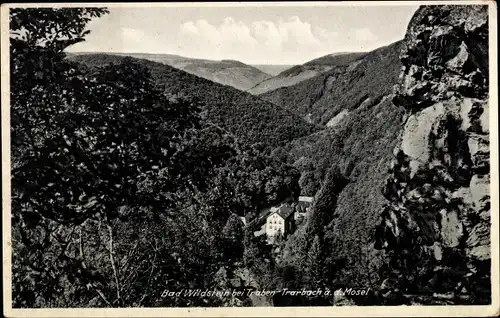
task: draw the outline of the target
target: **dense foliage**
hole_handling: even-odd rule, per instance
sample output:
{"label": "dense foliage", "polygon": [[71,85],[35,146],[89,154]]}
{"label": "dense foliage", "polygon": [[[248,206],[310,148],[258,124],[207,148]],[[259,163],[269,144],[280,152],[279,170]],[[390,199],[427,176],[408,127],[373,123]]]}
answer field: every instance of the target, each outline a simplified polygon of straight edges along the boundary
{"label": "dense foliage", "polygon": [[[261,143],[264,150],[269,151],[275,147],[286,143],[296,138],[308,135],[315,130],[314,126],[307,123],[296,115],[260,98],[228,86],[221,85],[160,63],[141,59],[136,61],[149,68],[156,83],[162,87],[166,93],[184,97],[194,98],[199,101],[206,116],[210,121],[234,133],[248,144]],[[92,67],[119,63],[127,57],[113,55],[99,54],[73,56],[71,59]]]}
{"label": "dense foliage", "polygon": [[226,299],[208,298],[161,297],[164,290],[176,291],[185,288],[209,288],[216,284],[215,273],[222,267],[242,259],[244,251],[236,249],[228,258],[228,243],[237,248],[241,235],[235,216],[256,212],[260,208],[297,194],[298,171],[263,155],[205,117],[196,102],[166,95],[147,66],[133,59],[124,59],[122,63],[87,69],[66,59],[62,51],[69,45],[83,40],[86,34],[85,25],[91,17],[98,17],[106,13],[106,9],[25,9],[11,11],[11,81],[16,83],[11,90],[12,189],[13,307],[217,306],[226,303]]}

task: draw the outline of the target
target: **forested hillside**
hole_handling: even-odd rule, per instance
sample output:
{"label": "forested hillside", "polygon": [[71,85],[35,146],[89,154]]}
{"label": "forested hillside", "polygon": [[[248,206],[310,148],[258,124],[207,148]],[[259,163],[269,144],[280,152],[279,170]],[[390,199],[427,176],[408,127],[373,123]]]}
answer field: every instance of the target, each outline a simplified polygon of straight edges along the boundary
{"label": "forested hillside", "polygon": [[[108,53],[119,56],[129,56],[135,58],[148,60],[165,64],[220,84],[231,86],[243,91],[248,89],[268,78],[272,76],[256,67],[233,60],[219,60],[221,61],[185,57],[177,55],[167,54],[130,53],[129,53]],[[71,53],[68,55],[81,55],[86,53]]]}
{"label": "forested hillside", "polygon": [[[327,233],[332,236],[325,244],[335,246],[334,255],[340,259],[345,258],[347,263],[335,275],[342,283],[355,282],[362,285],[376,279],[377,267],[380,263],[373,248],[371,238],[378,215],[375,211],[385,203],[381,190],[388,175],[387,168],[392,156],[392,150],[396,144],[402,120],[403,112],[392,104],[389,98],[368,110],[359,110],[341,122],[335,128],[327,128],[310,136],[295,140],[290,145],[276,150],[275,155],[290,160],[301,172],[300,186],[302,195],[313,195],[323,188],[321,184],[331,167],[338,167],[342,177],[347,179],[348,183],[339,194],[337,204],[329,206],[328,213],[336,221],[322,225],[328,228]],[[297,245],[293,238],[289,245],[292,250]]]}
{"label": "forested hillside", "polygon": [[353,62],[349,59],[342,65],[331,70],[294,85],[280,88],[265,93],[260,96],[301,116],[314,123],[326,125],[337,115],[362,107],[371,107],[379,103],[383,97],[391,93],[393,86],[396,82],[401,64],[398,57],[402,42],[400,41],[387,46],[377,49],[365,55],[357,55],[360,59]]}
{"label": "forested hillside", "polygon": [[363,57],[367,53],[342,53],[338,54],[331,54],[310,61],[301,65],[297,65],[284,70],[275,76],[265,80],[248,90],[248,92],[256,95],[263,94],[267,92],[275,90],[281,87],[288,87],[317,76],[322,73],[338,68],[342,69],[354,66],[356,61]]}
{"label": "forested hillside", "polygon": [[299,117],[291,112],[259,98],[231,87],[212,82],[166,65],[142,59],[136,59],[112,55],[100,54],[77,55],[70,59],[92,67],[121,63],[124,59],[128,63],[134,61],[149,69],[156,83],[161,86],[166,93],[176,97],[190,98],[199,102],[209,120],[235,134],[250,144],[261,143],[264,149],[269,150],[279,145],[283,145],[296,138],[308,135],[315,130],[314,126],[307,123]]}

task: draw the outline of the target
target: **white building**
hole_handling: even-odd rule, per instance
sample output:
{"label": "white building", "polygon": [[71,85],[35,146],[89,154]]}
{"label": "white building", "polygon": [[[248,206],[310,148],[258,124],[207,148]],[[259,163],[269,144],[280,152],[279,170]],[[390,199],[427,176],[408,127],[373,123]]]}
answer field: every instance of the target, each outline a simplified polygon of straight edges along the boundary
{"label": "white building", "polygon": [[254,232],[254,236],[260,236],[265,234],[267,238],[267,243],[273,243],[276,237],[280,234],[284,236],[288,235],[293,231],[295,224],[293,216],[294,208],[288,203],[283,203],[278,206],[263,209],[260,214],[258,222],[262,224],[260,230]]}
{"label": "white building", "polygon": [[267,217],[265,226],[266,232],[267,237],[270,238],[274,237],[280,233],[285,236],[290,233],[293,229],[294,224],[292,216],[294,211],[292,207],[289,203],[284,203],[277,207],[271,208],[270,213]]}
{"label": "white building", "polygon": [[300,196],[298,201],[290,203],[283,203],[277,206],[265,208],[260,211],[259,216],[255,222],[262,224],[261,228],[257,231],[254,232],[254,236],[266,235],[268,243],[272,243],[278,234],[285,236],[293,232],[296,225],[296,220],[304,217],[309,211],[312,205],[313,197]]}

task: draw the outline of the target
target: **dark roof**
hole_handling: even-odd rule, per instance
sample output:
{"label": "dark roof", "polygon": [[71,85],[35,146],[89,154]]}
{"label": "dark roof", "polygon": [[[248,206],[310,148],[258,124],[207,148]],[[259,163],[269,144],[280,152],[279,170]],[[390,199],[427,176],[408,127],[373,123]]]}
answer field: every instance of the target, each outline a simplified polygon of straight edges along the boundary
{"label": "dark roof", "polygon": [[266,222],[267,218],[275,213],[276,213],[282,217],[282,218],[286,219],[291,216],[294,212],[294,208],[288,203],[282,203],[281,205],[273,207],[269,207],[261,210],[258,216],[251,222],[250,222],[248,226],[250,226],[250,224],[255,225]]}
{"label": "dark roof", "polygon": [[250,222],[246,225],[250,227],[251,226],[259,225],[266,222],[267,215],[268,215],[270,211],[268,207],[268,209],[262,209],[258,215]]}
{"label": "dark roof", "polygon": [[260,219],[262,218],[266,218],[267,216],[271,211],[271,207],[269,207],[267,208],[261,209],[258,216],[256,217]]}
{"label": "dark roof", "polygon": [[284,204],[283,204],[279,207],[277,212],[274,213],[276,213],[282,217],[284,219],[286,219],[292,215],[294,211],[290,204],[286,203]]}

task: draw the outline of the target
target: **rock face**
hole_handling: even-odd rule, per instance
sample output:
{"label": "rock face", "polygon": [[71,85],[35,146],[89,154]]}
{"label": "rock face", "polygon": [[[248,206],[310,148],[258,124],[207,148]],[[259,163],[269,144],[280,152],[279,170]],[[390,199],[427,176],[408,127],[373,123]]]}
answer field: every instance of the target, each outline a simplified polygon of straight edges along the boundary
{"label": "rock face", "polygon": [[381,219],[376,231],[376,248],[385,249],[387,259],[384,286],[391,285],[384,294],[388,302],[401,303],[466,303],[483,304],[491,302],[490,277],[490,196],[488,102],[488,19],[487,6],[465,5],[451,6],[425,6],[418,9],[409,25],[400,57],[403,64],[393,103],[406,109],[404,128],[390,170],[391,175],[382,191],[389,202],[380,213]]}

